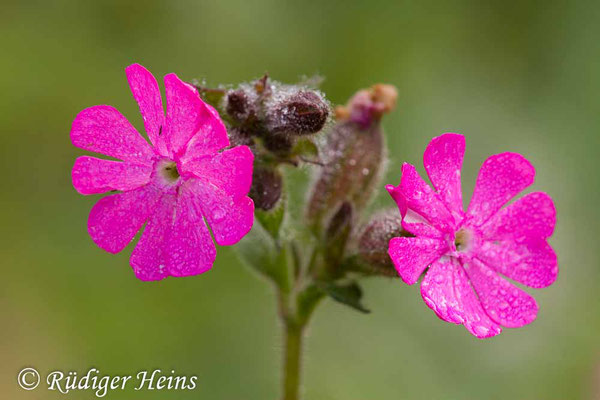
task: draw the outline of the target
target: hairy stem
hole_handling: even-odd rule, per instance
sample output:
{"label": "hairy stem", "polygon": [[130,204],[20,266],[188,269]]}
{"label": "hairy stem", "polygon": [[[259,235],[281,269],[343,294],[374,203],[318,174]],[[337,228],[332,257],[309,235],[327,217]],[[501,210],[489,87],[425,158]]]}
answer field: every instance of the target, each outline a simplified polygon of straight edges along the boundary
{"label": "hairy stem", "polygon": [[285,323],[284,350],[283,393],[283,400],[298,400],[300,387],[303,335],[305,326],[297,324],[293,322]]}
{"label": "hairy stem", "polygon": [[299,400],[302,369],[303,341],[306,328],[315,309],[318,304],[323,297],[323,293],[313,285],[309,285],[302,289],[288,294],[279,290],[279,311],[284,331],[284,355],[282,369],[282,400]]}

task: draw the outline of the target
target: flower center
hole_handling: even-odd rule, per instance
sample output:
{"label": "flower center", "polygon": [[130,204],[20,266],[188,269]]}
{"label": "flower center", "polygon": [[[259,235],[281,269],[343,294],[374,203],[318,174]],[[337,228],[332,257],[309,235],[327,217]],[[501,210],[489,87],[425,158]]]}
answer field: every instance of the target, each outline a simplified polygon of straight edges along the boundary
{"label": "flower center", "polygon": [[470,232],[464,229],[460,229],[456,232],[455,237],[454,243],[456,250],[456,251],[460,252],[466,250],[469,244],[471,237],[471,236]]}
{"label": "flower center", "polygon": [[180,175],[175,162],[168,162],[160,166],[160,172],[161,174],[168,182],[173,183],[177,181],[179,179]]}

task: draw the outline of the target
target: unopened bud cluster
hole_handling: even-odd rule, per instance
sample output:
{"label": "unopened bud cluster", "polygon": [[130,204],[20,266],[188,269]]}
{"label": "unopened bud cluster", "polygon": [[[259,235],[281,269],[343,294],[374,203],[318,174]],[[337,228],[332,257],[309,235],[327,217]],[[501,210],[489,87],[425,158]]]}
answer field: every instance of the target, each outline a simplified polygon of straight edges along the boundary
{"label": "unopened bud cluster", "polygon": [[391,238],[407,234],[402,229],[398,210],[378,212],[360,226],[355,225],[365,219],[363,214],[369,201],[373,196],[384,167],[386,158],[384,138],[381,126],[381,117],[395,108],[397,96],[395,87],[384,84],[377,84],[357,92],[349,99],[346,105],[335,107],[335,124],[329,124],[326,134],[319,138],[315,136],[327,126],[330,116],[330,105],[319,91],[305,85],[292,85],[280,83],[265,77],[227,89],[212,89],[198,88],[205,99],[219,110],[227,126],[232,146],[248,145],[255,155],[252,184],[249,195],[254,200],[258,220],[270,231],[277,232],[283,195],[284,178],[280,169],[282,165],[297,165],[303,162],[315,164],[315,174],[306,203],[306,223],[324,250],[321,265],[314,273],[319,280],[335,281],[347,278],[346,272],[351,271],[380,275],[394,275],[394,268],[387,253],[388,243]]}
{"label": "unopened bud cluster", "polygon": [[[232,145],[249,145],[255,156],[253,182],[250,194],[254,201],[256,208],[269,211],[274,208],[282,196],[282,177],[278,167],[282,164],[298,165],[302,161],[311,161],[305,154],[307,148],[317,148],[313,142],[313,135],[321,131],[327,122],[330,115],[330,107],[321,92],[304,85],[289,85],[274,81],[266,75],[257,81],[241,84],[236,88],[219,90],[220,96],[211,99],[205,95],[204,98],[220,110],[228,127],[228,131]],[[311,146],[299,146],[299,141],[309,141]],[[200,94],[209,94],[211,90],[199,88]]]}
{"label": "unopened bud cluster", "polygon": [[232,129],[238,138],[246,138],[250,145],[260,141],[266,150],[281,155],[290,152],[298,138],[313,134],[321,131],[327,121],[330,114],[330,106],[319,91],[304,86],[284,84],[271,80],[266,76],[252,83],[245,83],[234,89],[226,91],[222,101],[222,107],[228,117]]}

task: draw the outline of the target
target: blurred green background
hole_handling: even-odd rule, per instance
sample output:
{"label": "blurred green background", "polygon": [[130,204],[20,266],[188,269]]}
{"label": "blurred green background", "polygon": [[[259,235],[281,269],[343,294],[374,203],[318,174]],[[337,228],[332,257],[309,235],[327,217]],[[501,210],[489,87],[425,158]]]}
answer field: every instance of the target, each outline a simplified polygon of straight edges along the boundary
{"label": "blurred green background", "polygon": [[[139,130],[144,127],[127,85],[123,68],[134,62],[142,63],[158,77],[176,71],[183,79],[206,78],[209,83],[237,83],[268,72],[276,79],[292,82],[306,74],[321,74],[327,78],[322,87],[333,103],[342,103],[356,90],[376,82],[392,83],[400,89],[398,109],[383,121],[389,145],[390,164],[383,183],[398,183],[401,162],[415,163],[422,172],[421,155],[430,138],[446,131],[461,132],[468,138],[462,183],[468,199],[480,164],[488,155],[508,150],[523,153],[538,169],[534,190],[549,191],[557,204],[558,224],[551,242],[559,255],[560,275],[554,286],[533,292],[541,307],[535,323],[481,342],[461,327],[441,322],[423,303],[417,286],[409,287],[397,280],[370,280],[365,282],[366,304],[375,312],[363,315],[328,301],[316,312],[307,342],[304,388],[308,400],[421,399],[600,399],[600,270],[598,240],[600,93],[600,3],[596,1],[359,1],[295,1],[136,2],[116,1],[3,1],[1,9],[0,118],[2,137],[0,156],[4,185],[0,193],[1,327],[0,397],[8,399],[51,399],[63,396],[40,388],[29,393],[18,388],[15,378],[22,366],[35,366],[43,375],[52,370],[84,372],[94,366],[106,374],[134,374],[139,370],[159,368],[199,377],[197,390],[181,392],[110,392],[107,399],[277,399],[279,392],[280,335],[271,288],[240,263],[231,248],[220,248],[215,269],[202,276],[151,283],[138,282],[127,263],[132,247],[115,256],[96,248],[86,233],[87,214],[99,196],[80,197],[70,185],[70,167],[79,152],[68,139],[71,121],[81,109],[98,103],[116,106]],[[70,398],[94,399],[92,391],[69,394]],[[377,205],[392,206],[382,187]]]}

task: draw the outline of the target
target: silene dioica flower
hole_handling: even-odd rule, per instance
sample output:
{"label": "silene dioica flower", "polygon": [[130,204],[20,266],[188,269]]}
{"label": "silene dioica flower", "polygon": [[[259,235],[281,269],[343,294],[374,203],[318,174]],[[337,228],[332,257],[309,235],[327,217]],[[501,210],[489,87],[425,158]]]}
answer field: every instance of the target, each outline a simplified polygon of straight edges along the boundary
{"label": "silene dioica flower", "polygon": [[95,243],[107,252],[118,253],[126,247],[146,222],[146,226],[130,258],[130,263],[137,277],[142,280],[159,280],[169,276],[187,276],[203,273],[212,267],[217,252],[206,223],[210,226],[215,240],[219,245],[233,245],[249,232],[253,224],[254,204],[248,196],[252,177],[253,155],[247,146],[228,148],[230,144],[225,127],[216,110],[202,100],[194,87],[182,81],[174,74],[167,74],[164,79],[167,106],[165,115],[157,81],[143,66],[134,63],[125,70],[134,97],[139,105],[150,145],[114,107],[104,105],[91,107],[80,112],[72,124],[71,139],[75,147],[109,156],[120,161],[81,156],[76,161],[72,171],[73,184],[77,191],[85,195],[115,191],[121,192],[101,198],[91,210],[88,221],[88,232]]}
{"label": "silene dioica flower", "polygon": [[469,207],[463,212],[460,174],[465,146],[464,136],[456,134],[445,134],[432,140],[424,153],[424,165],[435,191],[420,177],[413,166],[407,163],[403,165],[400,185],[396,187],[389,185],[387,189],[398,205],[402,216],[402,227],[415,237],[396,237],[389,241],[389,254],[401,278],[408,284],[413,285],[429,265],[421,284],[421,291],[424,301],[442,320],[463,325],[475,336],[483,338],[499,334],[502,327],[520,327],[531,322],[536,318],[538,307],[533,297],[505,279],[502,275],[531,288],[542,288],[553,284],[558,274],[557,257],[547,241],[553,232],[555,224],[555,210],[552,199],[545,193],[534,191],[502,209],[509,200],[534,182],[535,169],[521,154],[503,153],[489,157],[481,167]]}
{"label": "silene dioica flower", "polygon": [[[519,327],[534,321],[538,308],[534,298],[505,278],[533,288],[542,288],[554,283],[558,272],[556,255],[547,242],[555,226],[555,208],[548,194],[533,192],[506,206],[513,197],[533,183],[535,170],[520,154],[504,153],[492,156],[483,163],[469,207],[463,210],[460,176],[465,145],[464,136],[449,133],[433,139],[424,153],[424,164],[433,189],[418,174],[411,164],[403,164],[400,186],[386,186],[399,208],[368,213],[369,201],[377,194],[387,157],[382,118],[394,110],[398,93],[394,86],[380,83],[357,92],[345,105],[333,109],[314,79],[294,84],[280,83],[266,75],[254,81],[212,88],[184,83],[174,74],[165,75],[166,115],[156,79],[137,63],[126,68],[129,83],[142,115],[149,144],[113,106],[97,106],[82,110],[73,123],[71,137],[74,146],[112,158],[78,157],[72,171],[73,186],[83,195],[118,191],[99,200],[89,214],[88,231],[96,245],[114,254],[124,249],[145,225],[129,261],[141,281],[199,274],[211,268],[217,254],[211,233],[218,245],[233,245],[249,234],[236,248],[241,260],[273,285],[283,332],[282,400],[300,400],[301,370],[304,336],[313,312],[325,298],[366,314],[370,310],[364,306],[360,278],[399,276],[411,286],[424,274],[421,284],[422,297],[442,320],[463,325],[479,339],[500,334],[502,327]],[[286,171],[299,167],[313,170],[313,181],[295,190],[307,193],[303,201],[287,193],[289,185],[300,185]],[[304,204],[288,204],[293,200]]]}

